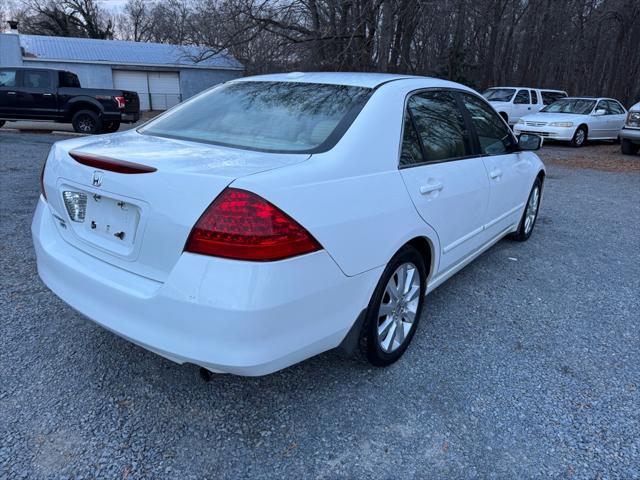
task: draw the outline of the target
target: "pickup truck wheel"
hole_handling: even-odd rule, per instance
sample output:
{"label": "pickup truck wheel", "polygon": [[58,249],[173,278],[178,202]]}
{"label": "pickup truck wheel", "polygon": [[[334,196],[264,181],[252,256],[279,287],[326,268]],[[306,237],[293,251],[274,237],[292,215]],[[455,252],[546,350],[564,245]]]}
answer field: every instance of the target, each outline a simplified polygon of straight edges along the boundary
{"label": "pickup truck wheel", "polygon": [[120,127],[121,122],[119,121],[109,121],[104,123],[103,122],[102,133],[113,133],[117,131]]}
{"label": "pickup truck wheel", "polygon": [[626,139],[622,139],[621,144],[621,150],[622,154],[627,155],[633,155],[637,154],[640,149],[640,145],[632,143],[630,140]]}
{"label": "pickup truck wheel", "polygon": [[102,122],[96,113],[90,110],[81,110],[73,115],[72,124],[75,131],[79,133],[90,134],[100,133],[102,126]]}
{"label": "pickup truck wheel", "polygon": [[4,120],[0,120],[0,129],[3,125],[4,127],[5,122]]}

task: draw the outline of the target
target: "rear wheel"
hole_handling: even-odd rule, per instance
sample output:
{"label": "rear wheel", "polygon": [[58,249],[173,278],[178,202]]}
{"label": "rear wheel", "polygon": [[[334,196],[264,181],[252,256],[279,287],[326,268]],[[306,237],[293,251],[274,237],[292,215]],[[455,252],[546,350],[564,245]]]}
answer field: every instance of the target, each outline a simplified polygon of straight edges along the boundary
{"label": "rear wheel", "polygon": [[586,127],[581,125],[576,130],[572,139],[570,143],[574,147],[581,147],[586,143],[587,139],[587,131]]}
{"label": "rear wheel", "polygon": [[121,122],[119,121],[107,121],[109,122],[104,122],[102,129],[102,133],[113,133],[117,131],[120,127]]}
{"label": "rear wheel", "polygon": [[511,235],[512,239],[522,242],[528,240],[531,235],[536,222],[540,203],[542,184],[540,178],[536,178],[528,199],[525,209],[518,227],[518,230]]}
{"label": "rear wheel", "polygon": [[371,364],[378,366],[386,366],[398,360],[406,350],[416,330],[421,315],[426,285],[426,269],[424,261],[420,254],[414,247],[407,245],[397,252],[387,266],[375,290],[367,310],[363,327],[363,350]]}
{"label": "rear wheel", "polygon": [[633,155],[637,154],[640,149],[640,145],[634,143],[627,139],[622,139],[621,144],[621,150],[622,154],[627,155]]}
{"label": "rear wheel", "polygon": [[90,110],[81,110],[73,115],[72,124],[75,131],[79,133],[90,134],[95,134],[100,132],[102,128],[102,123],[98,115],[94,112]]}

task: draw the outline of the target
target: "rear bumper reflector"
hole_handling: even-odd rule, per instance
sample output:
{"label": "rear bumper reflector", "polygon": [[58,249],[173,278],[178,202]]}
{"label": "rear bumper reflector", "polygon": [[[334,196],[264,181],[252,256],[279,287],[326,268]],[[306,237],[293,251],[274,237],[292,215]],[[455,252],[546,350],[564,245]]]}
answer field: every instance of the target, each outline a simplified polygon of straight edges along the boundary
{"label": "rear bumper reflector", "polygon": [[85,165],[103,170],[126,174],[138,174],[155,172],[157,169],[149,166],[121,160],[105,157],[99,155],[83,153],[72,151],[68,154],[79,163]]}

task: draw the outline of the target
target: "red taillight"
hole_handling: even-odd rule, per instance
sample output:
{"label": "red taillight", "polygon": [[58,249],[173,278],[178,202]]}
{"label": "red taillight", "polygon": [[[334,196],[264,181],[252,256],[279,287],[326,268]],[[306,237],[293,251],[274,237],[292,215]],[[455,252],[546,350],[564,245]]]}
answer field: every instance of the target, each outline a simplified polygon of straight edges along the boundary
{"label": "red taillight", "polygon": [[126,105],[125,98],[124,96],[115,96],[113,97],[116,102],[119,109],[124,109]]}
{"label": "red taillight", "polygon": [[46,158],[44,163],[40,174],[40,191],[46,201],[47,197],[46,192],[44,186],[44,176],[46,165]]}
{"label": "red taillight", "polygon": [[275,206],[257,195],[247,191],[228,187],[212,203],[197,222],[190,235],[185,247],[185,251],[202,254],[249,261],[271,261],[278,260],[320,250],[321,246],[302,226]]}

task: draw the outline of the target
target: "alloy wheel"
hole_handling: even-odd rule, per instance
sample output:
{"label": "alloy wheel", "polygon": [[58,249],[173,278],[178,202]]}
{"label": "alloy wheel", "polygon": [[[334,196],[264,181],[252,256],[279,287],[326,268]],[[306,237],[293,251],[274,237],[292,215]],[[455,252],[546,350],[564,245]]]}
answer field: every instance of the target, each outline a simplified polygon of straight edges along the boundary
{"label": "alloy wheel", "polygon": [[410,332],[416,319],[416,315],[420,299],[421,283],[420,275],[415,265],[409,262],[401,264],[390,278],[386,286],[378,312],[377,336],[380,347],[385,352],[389,353],[395,351],[404,343]]}
{"label": "alloy wheel", "polygon": [[525,234],[529,234],[534,225],[538,210],[538,206],[540,197],[540,190],[538,186],[535,186],[531,194],[528,202],[526,211],[525,215],[525,219],[524,230]]}

